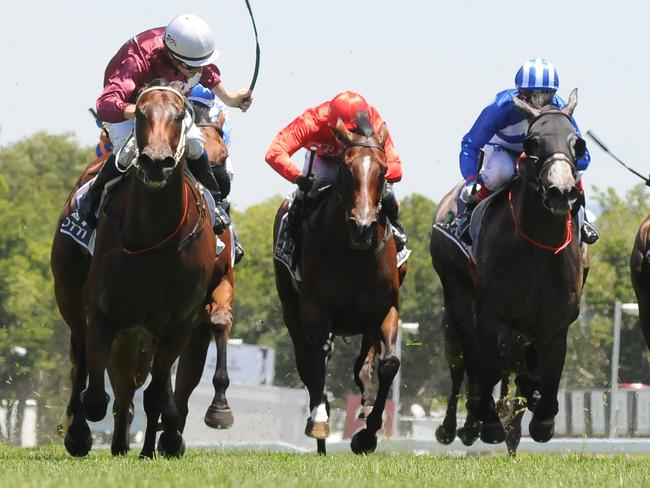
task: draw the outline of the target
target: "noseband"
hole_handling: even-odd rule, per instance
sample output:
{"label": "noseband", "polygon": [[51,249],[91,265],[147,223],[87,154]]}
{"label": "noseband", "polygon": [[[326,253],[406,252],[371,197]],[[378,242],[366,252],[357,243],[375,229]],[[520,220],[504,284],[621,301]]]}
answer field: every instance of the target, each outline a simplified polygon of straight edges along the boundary
{"label": "noseband", "polygon": [[[185,116],[182,123],[181,133],[174,157],[174,165],[170,168],[166,168],[163,170],[166,179],[178,165],[184,155],[186,144],[187,134],[194,120],[194,111],[191,105],[185,97],[174,88],[163,86],[157,86],[145,89],[139,95],[136,101],[136,107],[144,95],[153,91],[167,91],[172,93],[180,99],[185,109]],[[143,171],[139,164],[138,159],[140,154],[139,145],[137,138],[137,117],[134,121],[133,134],[135,141],[134,156],[131,164],[137,171],[141,180],[143,177]]]}

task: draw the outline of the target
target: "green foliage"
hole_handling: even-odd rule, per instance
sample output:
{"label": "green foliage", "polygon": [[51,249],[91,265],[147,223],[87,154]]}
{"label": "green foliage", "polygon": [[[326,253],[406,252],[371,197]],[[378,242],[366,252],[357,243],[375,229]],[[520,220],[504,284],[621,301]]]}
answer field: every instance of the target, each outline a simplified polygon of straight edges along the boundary
{"label": "green foliage", "polygon": [[[571,387],[605,387],[609,385],[609,359],[611,355],[612,340],[613,308],[615,301],[634,302],[635,298],[629,276],[629,259],[638,227],[650,211],[650,198],[644,185],[638,185],[629,191],[624,198],[619,197],[611,188],[604,191],[596,190],[592,198],[602,210],[596,222],[601,237],[597,243],[589,248],[591,267],[584,291],[581,318],[570,329],[568,345],[567,363],[565,367],[564,383]],[[636,318],[625,317],[621,338],[621,366],[619,378],[621,382],[641,382],[650,384],[650,368],[646,349]]]}

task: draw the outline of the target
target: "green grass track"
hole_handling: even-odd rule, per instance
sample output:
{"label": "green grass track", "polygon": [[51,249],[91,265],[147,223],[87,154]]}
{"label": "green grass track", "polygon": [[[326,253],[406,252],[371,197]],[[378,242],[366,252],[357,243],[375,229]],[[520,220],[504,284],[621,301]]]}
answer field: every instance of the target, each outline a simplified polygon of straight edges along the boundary
{"label": "green grass track", "polygon": [[453,487],[577,487],[650,486],[650,458],[642,456],[598,456],[570,454],[564,455],[546,454],[530,455],[522,454],[514,461],[503,455],[457,457],[418,455],[395,455],[379,454],[363,457],[347,454],[333,454],[321,459],[314,454],[298,454],[190,449],[182,459],[138,460],[136,450],[125,457],[112,458],[107,451],[94,451],[86,458],[72,459],[59,447],[33,449],[0,448],[0,487],[58,487],[71,488],[79,486],[99,487],[207,487],[214,486],[237,487],[275,487],[279,486],[302,487],[341,487],[346,488],[402,486]]}

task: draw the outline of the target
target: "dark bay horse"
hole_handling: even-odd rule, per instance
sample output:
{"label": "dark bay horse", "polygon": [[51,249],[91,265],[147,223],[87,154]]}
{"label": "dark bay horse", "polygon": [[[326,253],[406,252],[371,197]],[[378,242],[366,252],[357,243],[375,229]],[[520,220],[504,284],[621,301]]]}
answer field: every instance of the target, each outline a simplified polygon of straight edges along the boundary
{"label": "dark bay horse", "polygon": [[650,215],[641,224],[637,233],[631,254],[630,263],[631,280],[637,300],[639,311],[639,321],[646,344],[650,350],[650,267],[648,253],[650,246],[649,233],[650,235]]}
{"label": "dark bay horse", "polygon": [[479,353],[469,355],[469,370],[476,380],[477,388],[467,406],[482,423],[480,438],[487,443],[502,442],[506,435],[495,410],[492,395],[493,386],[501,379],[503,370],[516,369],[517,397],[525,397],[533,414],[528,430],[536,442],[549,441],[554,433],[554,418],[558,411],[557,393],[565,358],[568,327],[577,318],[586,271],[586,252],[581,244],[577,215],[579,191],[577,185],[576,161],[585,153],[585,142],[576,133],[571,116],[577,104],[577,91],[573,90],[566,106],[560,110],[549,106],[540,110],[513,96],[516,107],[529,118],[530,124],[524,146],[525,155],[518,164],[518,177],[507,190],[496,196],[487,208],[477,243],[475,309],[477,328],[475,343]]}
{"label": "dark bay horse", "polygon": [[[430,239],[430,253],[433,266],[441,281],[445,306],[442,321],[445,344],[445,357],[449,367],[452,386],[443,423],[438,427],[435,434],[438,441],[443,444],[450,444],[457,434],[465,445],[471,445],[478,439],[480,424],[473,414],[469,411],[464,426],[456,432],[456,415],[461,386],[466,373],[466,358],[473,353],[470,341],[476,334],[476,325],[474,313],[475,278],[475,269],[461,243],[455,243],[434,227]],[[461,181],[442,199],[438,206],[433,224],[445,222],[450,212],[454,215],[459,214],[456,205],[459,192],[465,183]]]}
{"label": "dark bay horse", "polygon": [[155,86],[142,91],[136,103],[135,137],[139,154],[137,162],[103,205],[97,229],[94,253],[91,259],[67,236],[56,233],[52,250],[52,264],[57,302],[62,315],[71,328],[72,390],[67,412],[69,425],[65,440],[66,449],[73,455],[85,455],[91,449],[91,439],[86,419],[97,422],[105,416],[109,399],[104,388],[104,373],[107,367],[115,396],[114,410],[115,428],[111,449],[114,455],[128,452],[128,428],[132,414],[132,400],[136,388],[142,385],[151,371],[151,381],[144,394],[144,406],[147,418],[145,440],[141,456],[151,458],[154,454],[158,420],[162,413],[162,433],[157,446],[162,455],[181,456],[184,451],[180,418],[172,395],[170,369],[187,342],[193,329],[203,321],[209,321],[211,297],[209,287],[214,281],[215,257],[215,241],[206,207],[199,190],[184,174],[182,158],[187,130],[184,97],[169,87]]}
{"label": "dark bay horse", "polygon": [[[227,368],[227,345],[233,323],[232,308],[234,297],[234,271],[232,261],[233,252],[232,231],[229,226],[219,237],[225,246],[216,259],[213,280],[209,287],[212,299],[209,305],[210,322],[202,322],[193,332],[189,342],[180,357],[176,377],[174,395],[181,418],[181,432],[183,431],[188,412],[189,397],[200,381],[202,374],[210,341],[214,335],[217,351],[217,362],[213,380],[215,391],[214,398],[203,419],[208,426],[219,429],[226,429],[232,427],[234,419],[225,394],[229,384]],[[207,107],[192,103],[195,113],[195,122],[202,132],[205,142],[205,147],[214,170],[228,178],[224,167],[228,152],[222,136],[222,129],[224,121],[222,113],[217,123],[211,123]],[[227,196],[224,178],[218,178],[223,197]]]}
{"label": "dark bay horse", "polygon": [[[370,385],[375,351],[381,351],[377,373],[379,384],[376,395],[369,392],[375,405],[366,417],[366,427],[353,436],[351,447],[355,453],[370,453],[376,449],[376,432],[381,428],[383,412],[390,385],[401,364],[395,353],[399,313],[399,289],[400,277],[396,264],[396,250],[388,222],[380,217],[380,201],[385,181],[386,164],[383,143],[386,133],[385,127],[375,136],[370,128],[364,135],[353,134],[339,121],[335,132],[345,147],[343,162],[339,166],[335,185],[323,199],[322,205],[302,225],[300,263],[302,282],[299,292],[294,288],[291,277],[284,265],[274,261],[276,285],[282,305],[284,319],[293,342],[299,376],[309,391],[311,413],[307,422],[305,434],[318,440],[318,452],[325,454],[325,440],[329,434],[329,408],[324,392],[330,336],[363,335],[361,356],[354,367],[359,386]],[[276,240],[281,219],[288,209],[286,201],[276,214],[274,235]]]}

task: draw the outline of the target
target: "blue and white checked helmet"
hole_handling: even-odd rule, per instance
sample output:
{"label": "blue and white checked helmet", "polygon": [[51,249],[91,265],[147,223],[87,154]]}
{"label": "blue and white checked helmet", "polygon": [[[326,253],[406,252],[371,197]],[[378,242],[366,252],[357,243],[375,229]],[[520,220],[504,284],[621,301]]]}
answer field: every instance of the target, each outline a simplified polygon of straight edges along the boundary
{"label": "blue and white checked helmet", "polygon": [[202,85],[197,83],[192,89],[188,95],[187,98],[191,101],[197,102],[207,107],[212,108],[215,103],[215,96],[213,92]]}
{"label": "blue and white checked helmet", "polygon": [[552,64],[544,58],[533,58],[522,65],[517,72],[515,78],[515,84],[517,89],[530,90],[551,90],[556,91],[559,87],[559,78],[557,72]]}

